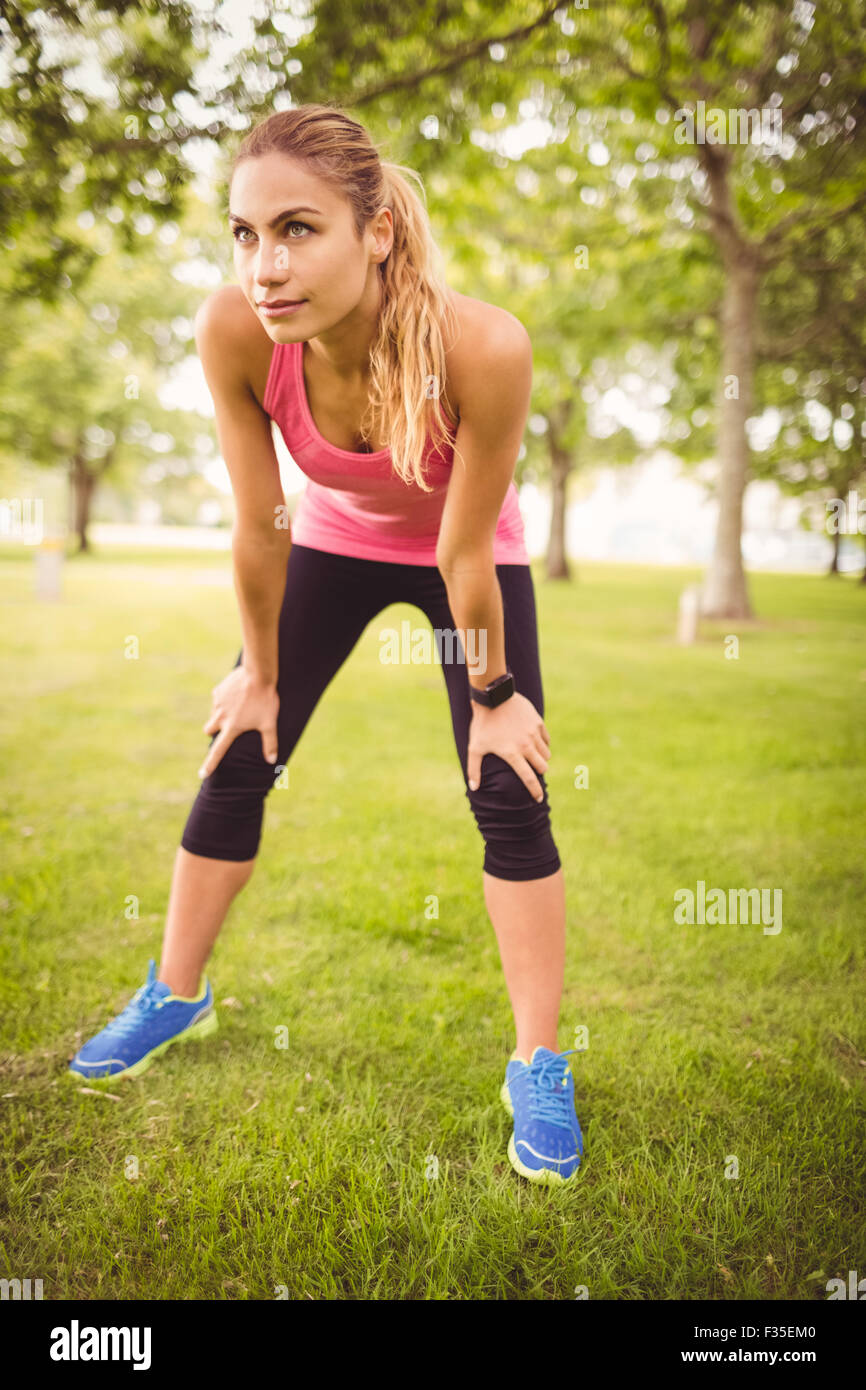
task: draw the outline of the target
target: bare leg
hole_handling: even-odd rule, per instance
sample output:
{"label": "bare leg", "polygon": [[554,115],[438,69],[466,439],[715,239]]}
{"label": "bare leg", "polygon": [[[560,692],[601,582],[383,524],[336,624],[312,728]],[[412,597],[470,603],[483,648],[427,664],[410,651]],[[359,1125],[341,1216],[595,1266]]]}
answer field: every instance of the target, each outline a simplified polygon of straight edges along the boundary
{"label": "bare leg", "polygon": [[565,940],[565,895],[562,868],[544,878],[520,882],[496,878],[484,871],[483,881],[485,901],[497,937],[502,964],[516,1025],[516,1054],[528,1062],[535,1047],[541,1045],[558,1052],[557,1030],[564,974]]}
{"label": "bare leg", "polygon": [[255,859],[240,862],[216,859],[192,854],[179,845],[176,855],[158,979],[168,984],[174,993],[190,998],[198,995],[203,970],[232,900],[252,875]]}

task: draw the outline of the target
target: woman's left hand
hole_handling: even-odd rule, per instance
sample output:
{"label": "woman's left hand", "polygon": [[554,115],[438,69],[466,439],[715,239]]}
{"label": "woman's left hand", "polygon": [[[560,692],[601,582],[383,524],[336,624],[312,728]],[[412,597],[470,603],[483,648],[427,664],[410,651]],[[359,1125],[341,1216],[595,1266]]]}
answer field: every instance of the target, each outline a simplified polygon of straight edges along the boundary
{"label": "woman's left hand", "polygon": [[467,776],[470,789],[476,790],[480,782],[482,757],[492,752],[510,764],[536,800],[542,802],[544,793],[534,771],[545,774],[550,756],[550,739],[542,719],[529,699],[517,691],[499,706],[490,709],[473,702],[473,717],[470,725],[467,764]]}

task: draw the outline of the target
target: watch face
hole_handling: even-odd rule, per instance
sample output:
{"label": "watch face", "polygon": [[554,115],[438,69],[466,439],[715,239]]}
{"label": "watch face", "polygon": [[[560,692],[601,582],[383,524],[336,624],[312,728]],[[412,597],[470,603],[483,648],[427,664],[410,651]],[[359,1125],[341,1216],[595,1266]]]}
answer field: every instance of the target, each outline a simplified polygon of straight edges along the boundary
{"label": "watch face", "polygon": [[514,692],[514,683],[512,674],[507,674],[489,690],[491,705],[495,707],[511,697]]}
{"label": "watch face", "polygon": [[487,707],[494,707],[508,699],[514,693],[515,687],[512,673],[508,672],[492,682],[481,691],[470,685],[470,695],[473,700]]}

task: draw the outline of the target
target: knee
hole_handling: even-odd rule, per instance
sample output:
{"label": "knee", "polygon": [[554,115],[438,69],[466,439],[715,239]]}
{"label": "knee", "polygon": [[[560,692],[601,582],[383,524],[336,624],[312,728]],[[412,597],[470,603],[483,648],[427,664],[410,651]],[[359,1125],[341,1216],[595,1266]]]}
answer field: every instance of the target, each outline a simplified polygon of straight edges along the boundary
{"label": "knee", "polygon": [[263,795],[270,790],[275,778],[276,767],[264,758],[261,735],[258,730],[247,730],[242,733],[229,745],[220,761],[209,776],[202,783],[209,791],[218,792],[222,789],[240,789]]}
{"label": "knee", "polygon": [[550,815],[545,781],[542,775],[535,773],[543,793],[543,799],[538,801],[519,775],[505,760],[493,754],[486,754],[482,760],[480,786],[474,791],[466,791],[475,814],[486,818],[491,816],[498,820],[511,819],[520,824],[545,819]]}
{"label": "knee", "polygon": [[270,765],[264,757],[259,731],[246,731],[233,741],[216,767],[202,782],[190,812],[180,844],[189,852],[209,857],[239,861],[253,860],[259,851],[265,798],[273,786],[280,766]]}
{"label": "knee", "polygon": [[466,791],[485,844],[484,869],[493,876],[518,881],[546,877],[562,866],[552,834],[545,778],[538,776],[545,796],[538,802],[515,770],[504,760],[489,754],[483,758],[480,787],[474,792]]}

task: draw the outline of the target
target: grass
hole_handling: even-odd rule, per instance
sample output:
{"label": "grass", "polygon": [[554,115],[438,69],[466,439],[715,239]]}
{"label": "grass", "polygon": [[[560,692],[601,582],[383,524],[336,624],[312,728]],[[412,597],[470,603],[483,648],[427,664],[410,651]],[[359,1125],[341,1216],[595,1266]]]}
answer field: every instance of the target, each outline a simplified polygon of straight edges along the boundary
{"label": "grass", "polygon": [[[589,1050],[571,1057],[587,1156],[576,1186],[538,1190],[514,1175],[505,1154],[510,1125],[497,1095],[513,1040],[510,1010],[481,889],[482,844],[465,800],[440,670],[379,664],[377,630],[420,612],[402,604],[375,618],[315,713],[290,762],[288,789],[271,793],[257,873],[232,908],[210,963],[221,1024],[214,1039],[169,1050],[141,1080],[91,1095],[64,1074],[72,1051],[123,1006],[159,952],[173,856],[195,792],[211,686],[232,667],[241,641],[226,555],[100,554],[66,563],[62,603],[38,603],[32,595],[32,559],[0,554],[4,652],[2,835],[2,1275],[43,1279],[46,1299],[274,1299],[282,1287],[291,1299],[572,1299],[582,1285],[593,1299],[826,1299],[826,1280],[865,1268],[863,1123],[866,1047],[863,1007],[865,592],[851,580],[764,574],[751,579],[757,622],[703,625],[700,643],[683,650],[672,641],[678,595],[693,571],[585,565],[573,586],[536,581],[551,762],[547,784],[568,893],[568,956],[559,1045],[588,1027]],[[784,927],[675,924],[673,894],[702,880],[710,887],[781,887]],[[725,659],[727,634],[739,637],[739,657]],[[128,637],[139,638],[139,659],[123,659]]]}

